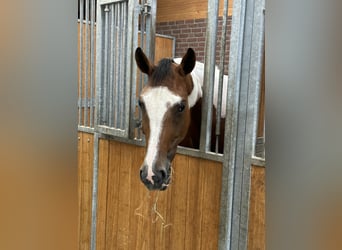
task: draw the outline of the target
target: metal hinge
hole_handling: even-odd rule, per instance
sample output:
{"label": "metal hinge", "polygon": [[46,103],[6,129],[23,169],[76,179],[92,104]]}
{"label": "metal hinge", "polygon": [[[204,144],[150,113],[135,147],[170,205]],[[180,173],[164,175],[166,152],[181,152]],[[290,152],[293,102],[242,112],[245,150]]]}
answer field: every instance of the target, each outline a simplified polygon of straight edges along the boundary
{"label": "metal hinge", "polygon": [[141,14],[148,15],[152,14],[151,13],[151,3],[149,2],[147,2],[142,5],[140,7]]}

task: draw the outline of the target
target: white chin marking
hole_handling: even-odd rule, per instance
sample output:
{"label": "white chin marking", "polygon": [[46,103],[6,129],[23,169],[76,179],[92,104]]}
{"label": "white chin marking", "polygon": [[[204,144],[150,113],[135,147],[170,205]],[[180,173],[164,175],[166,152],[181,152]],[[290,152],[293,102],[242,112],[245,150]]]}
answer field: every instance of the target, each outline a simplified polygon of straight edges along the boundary
{"label": "white chin marking", "polygon": [[164,86],[160,86],[151,88],[144,92],[141,97],[144,101],[147,114],[149,119],[150,135],[149,142],[147,148],[147,152],[145,158],[145,164],[147,165],[148,169],[147,168],[148,174],[147,179],[153,184],[152,176],[154,176],[152,167],[156,159],[159,148],[159,144],[161,132],[163,128],[163,122],[165,114],[169,108],[182,100],[181,96],[177,95]]}

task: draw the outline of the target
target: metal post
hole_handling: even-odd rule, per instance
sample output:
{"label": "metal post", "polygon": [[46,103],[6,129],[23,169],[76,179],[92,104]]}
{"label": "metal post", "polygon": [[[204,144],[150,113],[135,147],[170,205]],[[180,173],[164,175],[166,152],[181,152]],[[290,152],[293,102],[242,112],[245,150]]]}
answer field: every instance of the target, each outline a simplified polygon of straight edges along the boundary
{"label": "metal post", "polygon": [[256,54],[260,51],[261,44],[259,37],[263,35],[263,22],[260,22],[261,13],[263,12],[264,0],[239,0],[234,1],[229,64],[229,90],[227,104],[227,112],[225,128],[225,142],[222,181],[220,221],[219,249],[247,249],[250,182],[250,172],[254,147],[253,142],[253,136],[255,129],[258,105],[255,105],[258,100],[258,92],[260,81],[255,81],[258,79],[257,64],[260,59]]}
{"label": "metal post", "polygon": [[203,85],[202,110],[201,134],[200,149],[203,152],[208,152],[210,149],[211,141],[212,115],[213,93],[213,89],[215,73],[216,51],[216,42],[217,30],[218,14],[219,0],[208,0],[208,12],[206,34],[205,52],[204,81]]}
{"label": "metal post", "polygon": [[96,250],[96,236],[97,210],[97,206],[98,186],[98,176],[99,156],[99,133],[95,132],[94,134],[93,141],[94,139],[93,146],[93,173],[92,194],[92,212],[91,219],[92,217],[91,224],[91,237],[90,242],[91,250]]}

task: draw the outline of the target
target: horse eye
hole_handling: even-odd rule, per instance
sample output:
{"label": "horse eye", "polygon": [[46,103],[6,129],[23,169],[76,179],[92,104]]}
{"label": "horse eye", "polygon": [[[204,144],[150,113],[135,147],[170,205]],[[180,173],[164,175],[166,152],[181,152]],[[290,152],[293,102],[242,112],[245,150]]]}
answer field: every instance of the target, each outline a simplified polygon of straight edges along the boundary
{"label": "horse eye", "polygon": [[178,105],[177,110],[177,111],[181,113],[182,112],[183,112],[185,108],[185,104],[182,102]]}
{"label": "horse eye", "polygon": [[143,102],[139,99],[138,102],[139,107],[142,109],[144,109],[145,106]]}

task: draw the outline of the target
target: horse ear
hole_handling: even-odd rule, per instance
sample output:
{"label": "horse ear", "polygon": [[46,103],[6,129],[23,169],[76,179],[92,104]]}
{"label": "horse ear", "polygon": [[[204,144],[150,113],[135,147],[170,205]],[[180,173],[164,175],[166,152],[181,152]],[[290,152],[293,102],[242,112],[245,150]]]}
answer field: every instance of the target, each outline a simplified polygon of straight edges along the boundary
{"label": "horse ear", "polygon": [[150,76],[153,73],[154,67],[153,65],[146,56],[140,47],[138,47],[135,52],[135,58],[137,65],[142,72],[145,73]]}
{"label": "horse ear", "polygon": [[192,48],[188,48],[187,52],[186,53],[183,57],[181,63],[178,67],[181,74],[186,75],[190,73],[193,69],[195,65],[196,61],[196,56],[194,51]]}

